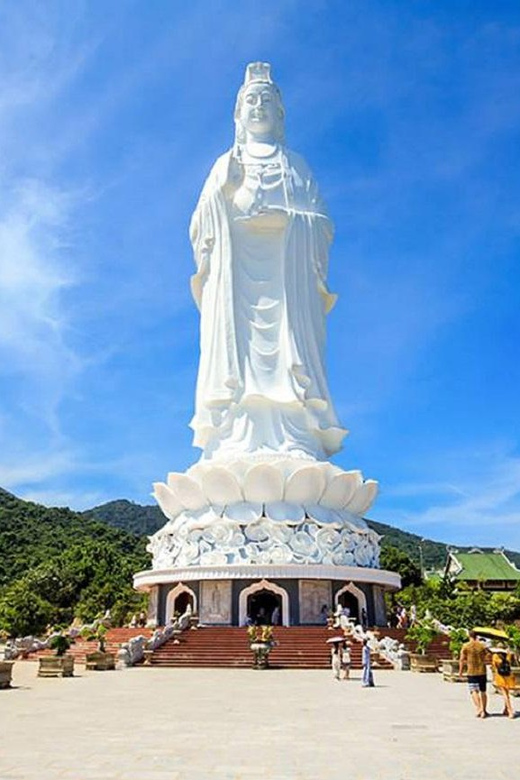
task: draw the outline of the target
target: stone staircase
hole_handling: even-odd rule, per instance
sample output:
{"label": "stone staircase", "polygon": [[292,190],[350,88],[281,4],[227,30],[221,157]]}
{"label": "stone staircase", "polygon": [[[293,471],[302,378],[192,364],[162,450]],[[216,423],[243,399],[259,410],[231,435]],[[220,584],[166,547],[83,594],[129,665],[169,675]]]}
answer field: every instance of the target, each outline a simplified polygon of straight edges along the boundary
{"label": "stone staircase", "polygon": [[[148,638],[152,635],[152,630],[147,628],[112,628],[108,630],[105,639],[105,645],[106,651],[116,655],[122,644],[136,636],[143,635]],[[85,656],[89,653],[95,652],[97,648],[97,641],[87,641],[79,636],[67,652],[74,657],[77,663],[85,663]],[[28,655],[28,660],[33,660],[41,656],[53,655],[54,650],[45,649]]]}
{"label": "stone staircase", "polygon": [[[210,667],[251,668],[253,661],[253,655],[250,649],[246,629],[233,627],[205,627],[187,631],[175,639],[171,639],[155,651],[150,660],[151,666],[170,667]],[[279,627],[274,628],[274,638],[277,644],[271,651],[269,661],[271,668],[298,669],[326,669],[330,667],[330,647],[326,640],[338,633],[321,626]],[[361,669],[361,643],[351,640],[352,669]],[[373,659],[379,668],[392,668],[391,664],[385,660]]]}

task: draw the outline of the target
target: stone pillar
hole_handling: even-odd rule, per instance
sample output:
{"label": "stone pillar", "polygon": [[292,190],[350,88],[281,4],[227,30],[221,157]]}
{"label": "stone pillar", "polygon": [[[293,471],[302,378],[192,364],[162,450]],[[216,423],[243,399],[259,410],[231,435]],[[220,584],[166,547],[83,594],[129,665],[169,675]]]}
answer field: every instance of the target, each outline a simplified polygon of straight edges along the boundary
{"label": "stone pillar", "polygon": [[386,617],[386,606],[384,596],[384,590],[381,586],[375,585],[373,587],[374,609],[374,622],[376,626],[386,626],[387,622]]}
{"label": "stone pillar", "polygon": [[159,623],[158,609],[159,603],[158,595],[159,587],[157,586],[151,586],[149,593],[149,597],[147,619],[147,624],[146,624],[148,628],[156,628]]}

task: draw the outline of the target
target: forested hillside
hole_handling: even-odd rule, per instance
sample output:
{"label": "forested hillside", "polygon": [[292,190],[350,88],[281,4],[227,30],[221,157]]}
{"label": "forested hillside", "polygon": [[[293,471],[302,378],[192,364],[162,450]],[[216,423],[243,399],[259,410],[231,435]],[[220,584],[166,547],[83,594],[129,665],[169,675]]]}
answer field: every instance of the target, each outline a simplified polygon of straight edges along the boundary
{"label": "forested hillside", "polygon": [[132,576],[137,570],[148,568],[150,559],[145,551],[146,539],[88,518],[67,509],[49,508],[19,499],[0,488],[0,629],[10,633],[21,634],[43,630],[47,624],[68,623],[76,616],[90,621],[102,610],[110,608],[116,619],[123,619],[127,613],[138,608],[142,603],[142,597],[132,589]]}
{"label": "forested hillside", "polygon": [[158,505],[151,505],[143,506],[124,499],[109,502],[82,513],[86,517],[106,523],[114,527],[125,530],[137,535],[150,536],[166,523],[166,519]]}

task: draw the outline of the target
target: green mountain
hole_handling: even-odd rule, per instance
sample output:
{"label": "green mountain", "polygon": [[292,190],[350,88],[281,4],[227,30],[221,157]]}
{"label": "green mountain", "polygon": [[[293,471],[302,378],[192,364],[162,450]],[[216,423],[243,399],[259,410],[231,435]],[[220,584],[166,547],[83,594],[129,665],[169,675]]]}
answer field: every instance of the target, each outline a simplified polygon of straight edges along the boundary
{"label": "green mountain", "polygon": [[[158,506],[144,506],[125,500],[117,500],[94,508],[82,514],[87,517],[108,523],[110,525],[138,534],[152,535],[167,521]],[[407,532],[386,524],[367,519],[368,524],[378,533],[383,536],[382,548],[393,546],[408,554],[417,564],[421,565],[421,553],[423,566],[426,570],[439,569],[446,563],[447,545],[441,542],[425,539],[419,535]],[[520,553],[506,550],[506,554],[514,563],[520,567]],[[460,551],[468,550],[472,547],[458,547]],[[488,550],[492,548],[481,548]]]}
{"label": "green mountain", "polygon": [[158,505],[151,505],[143,506],[124,499],[109,502],[82,513],[83,516],[96,521],[100,521],[137,535],[148,536],[152,535],[165,524],[166,519]]}
{"label": "green mountain", "polygon": [[49,508],[20,499],[0,488],[0,630],[19,635],[43,630],[47,624],[68,623],[76,616],[89,621],[101,611],[109,608],[122,619],[142,603],[142,597],[132,589],[132,576],[137,570],[149,568],[150,558],[145,550],[146,538],[61,508]]}

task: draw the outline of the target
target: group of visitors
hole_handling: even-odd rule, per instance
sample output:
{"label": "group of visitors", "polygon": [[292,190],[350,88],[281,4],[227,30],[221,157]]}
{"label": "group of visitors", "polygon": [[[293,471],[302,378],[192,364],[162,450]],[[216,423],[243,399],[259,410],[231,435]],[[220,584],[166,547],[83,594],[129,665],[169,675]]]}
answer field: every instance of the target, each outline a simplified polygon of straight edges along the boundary
{"label": "group of visitors", "polygon": [[403,629],[407,629],[414,626],[417,621],[417,609],[415,604],[412,604],[408,611],[404,605],[397,604],[391,613],[390,613],[388,622],[389,627]]}
{"label": "group of visitors", "polygon": [[[331,666],[334,678],[338,680],[349,680],[352,660],[351,652],[352,648],[352,644],[347,638],[343,639],[339,637],[335,640],[329,640],[331,644]],[[371,650],[368,638],[362,639],[362,669],[363,667],[361,682],[363,687],[375,687],[371,661]]]}
{"label": "group of visitors", "polygon": [[146,627],[147,621],[147,617],[146,612],[142,611],[138,614],[133,614],[131,619],[129,623],[129,627],[133,628],[140,627]]}
{"label": "group of visitors", "polygon": [[460,653],[459,670],[460,677],[466,670],[470,695],[474,703],[477,718],[486,718],[489,714],[487,708],[487,665],[491,664],[493,675],[493,683],[495,687],[503,697],[504,703],[502,714],[512,719],[516,716],[512,703],[510,691],[515,687],[515,681],[511,669],[514,662],[514,655],[508,648],[501,644],[488,649],[484,643],[479,640],[475,631],[469,631],[469,641],[464,644]]}

